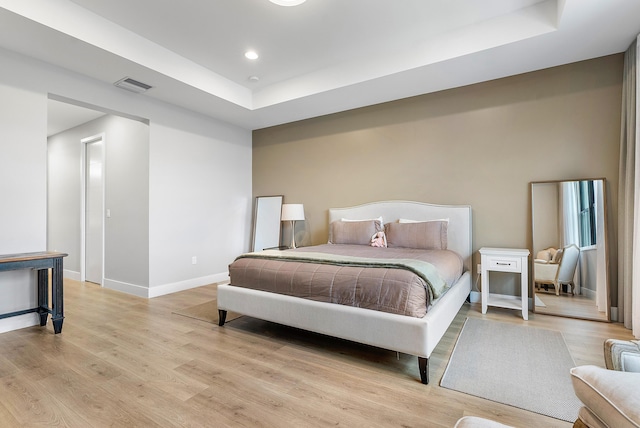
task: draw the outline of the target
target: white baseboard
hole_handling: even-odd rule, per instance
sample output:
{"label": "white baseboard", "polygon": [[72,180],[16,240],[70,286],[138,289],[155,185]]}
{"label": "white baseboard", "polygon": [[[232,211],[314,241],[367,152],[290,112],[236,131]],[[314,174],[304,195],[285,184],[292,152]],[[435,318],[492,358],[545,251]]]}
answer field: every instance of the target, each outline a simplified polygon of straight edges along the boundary
{"label": "white baseboard", "polygon": [[585,287],[581,287],[580,292],[581,293],[578,293],[578,291],[576,288],[576,294],[577,294],[581,294],[588,298],[589,299],[593,300],[595,302],[597,296],[596,295],[596,291],[589,289]]}
{"label": "white baseboard", "polygon": [[63,278],[72,279],[70,280],[80,281],[80,273],[78,272],[65,269],[63,269]]}
{"label": "white baseboard", "polygon": [[481,292],[475,291],[471,291],[470,294],[470,302],[472,303],[476,303],[481,301]]}
{"label": "white baseboard", "polygon": [[610,309],[610,314],[611,320],[612,322],[616,322],[619,321],[618,318],[618,307],[613,307],[613,305]]}
{"label": "white baseboard", "polygon": [[21,315],[8,318],[0,319],[0,333],[4,333],[10,331],[33,326],[40,324],[39,315],[36,313],[30,313]]}
{"label": "white baseboard", "polygon": [[150,288],[148,297],[152,298],[181,291],[206,285],[218,282],[228,281],[228,272],[224,272],[222,273],[214,274],[202,277],[156,286]]}
{"label": "white baseboard", "polygon": [[105,278],[103,283],[103,287],[114,290],[141,297],[148,298],[149,296],[149,288],[144,286],[137,285],[109,279]]}
{"label": "white baseboard", "polygon": [[103,287],[145,298],[152,298],[181,291],[206,285],[217,282],[228,281],[228,272],[223,272],[202,277],[190,279],[173,283],[159,285],[152,287],[147,287],[115,280],[105,278]]}

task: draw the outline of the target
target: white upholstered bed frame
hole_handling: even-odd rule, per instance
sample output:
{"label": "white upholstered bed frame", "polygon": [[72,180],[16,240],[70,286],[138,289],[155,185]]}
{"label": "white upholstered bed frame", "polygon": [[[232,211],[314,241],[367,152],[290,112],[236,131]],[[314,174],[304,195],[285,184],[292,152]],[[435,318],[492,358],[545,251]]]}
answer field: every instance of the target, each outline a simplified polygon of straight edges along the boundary
{"label": "white upholstered bed frame", "polygon": [[220,315],[220,326],[224,325],[227,310],[261,319],[382,348],[417,356],[422,383],[428,383],[428,358],[446,331],[471,291],[472,229],[472,215],[470,206],[446,206],[407,201],[383,201],[345,208],[334,208],[329,210],[329,222],[343,218],[354,219],[370,219],[382,216],[385,223],[395,221],[401,218],[419,220],[449,219],[448,234],[448,248],[463,256],[465,271],[462,276],[433,306],[423,318],[418,318],[323,302],[228,285],[218,285],[217,302]]}

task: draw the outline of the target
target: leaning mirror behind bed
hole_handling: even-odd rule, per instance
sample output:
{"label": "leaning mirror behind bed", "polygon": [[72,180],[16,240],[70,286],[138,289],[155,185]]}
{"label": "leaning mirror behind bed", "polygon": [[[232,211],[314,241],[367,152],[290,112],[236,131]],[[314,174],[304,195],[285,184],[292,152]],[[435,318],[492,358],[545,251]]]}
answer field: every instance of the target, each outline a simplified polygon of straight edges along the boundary
{"label": "leaning mirror behind bed", "polygon": [[[389,349],[414,354],[419,357],[419,368],[423,384],[428,382],[427,359],[470,291],[470,281],[462,281],[462,289],[448,295],[452,286],[459,283],[465,271],[463,255],[448,249],[449,219],[440,218],[432,221],[406,222],[395,219],[385,225],[382,218],[355,221],[346,218],[330,222],[330,240],[328,244],[283,251],[272,250],[242,254],[229,266],[230,286],[220,286],[219,293],[220,326],[224,324],[227,309],[264,319]],[[445,308],[434,311],[436,315],[429,315],[433,308],[439,308],[439,301],[448,301]],[[448,314],[442,322],[438,313],[446,310]],[[262,305],[270,305],[277,309],[275,313]],[[379,322],[380,328],[371,327]]]}

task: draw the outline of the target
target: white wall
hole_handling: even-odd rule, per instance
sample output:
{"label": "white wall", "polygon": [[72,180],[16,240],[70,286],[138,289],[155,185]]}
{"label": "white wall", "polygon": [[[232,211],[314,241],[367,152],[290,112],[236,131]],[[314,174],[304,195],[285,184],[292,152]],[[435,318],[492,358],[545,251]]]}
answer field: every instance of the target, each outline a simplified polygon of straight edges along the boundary
{"label": "white wall", "polygon": [[[147,96],[130,93],[69,71],[4,50],[0,50],[0,100],[2,116],[0,130],[0,181],[2,185],[3,206],[0,216],[0,245],[2,253],[44,250],[46,238],[46,155],[46,106],[48,93],[127,115],[145,118],[150,122],[149,153],[149,286],[116,281],[114,287],[121,286],[125,291],[146,296],[152,296],[199,285],[212,278],[225,278],[229,262],[240,252],[248,249],[251,199],[251,132],[226,123],[157,101]],[[14,289],[3,289],[3,302],[16,296],[27,299],[25,286]],[[191,265],[192,255],[198,256],[198,265]],[[115,81],[124,76],[113,76]],[[112,272],[115,278],[120,272]],[[22,282],[34,282],[32,278]]]}
{"label": "white wall", "polygon": [[48,170],[47,191],[48,197],[47,220],[47,248],[53,251],[59,251],[69,254],[64,260],[65,277],[80,278],[80,236],[81,210],[80,206],[81,194],[81,146],[76,134],[69,132],[64,132],[48,138]]}
{"label": "white wall", "polygon": [[[150,132],[152,140],[150,163],[150,292],[152,296],[191,287],[194,283],[208,283],[227,279],[228,264],[240,253],[248,250],[250,237],[251,197],[251,147],[219,133],[217,136],[196,124],[188,130],[175,128],[152,122]],[[191,264],[195,255],[198,264]]]}
{"label": "white wall", "polygon": [[[8,254],[41,251],[46,249],[46,111],[47,100],[45,94],[10,86],[0,79],[0,254]],[[37,305],[35,283],[35,274],[31,271],[0,272],[0,313],[6,313],[32,308]],[[0,320],[0,332],[38,324],[37,314],[27,314],[17,317],[8,318]]]}
{"label": "white wall", "polygon": [[107,281],[116,281],[148,287],[149,273],[148,269],[149,259],[149,128],[147,124],[114,116],[104,117],[105,135],[105,208],[110,210],[112,216],[105,221],[105,286],[109,286]]}
{"label": "white wall", "polygon": [[148,289],[149,266],[149,229],[148,225],[149,211],[149,128],[146,123],[112,115],[107,115],[48,138],[49,166],[48,248],[70,254],[65,261],[65,273],[67,277],[80,278],[81,262],[81,185],[82,139],[100,134],[104,135],[105,159],[105,209],[110,209],[111,217],[105,220],[105,254],[104,259],[105,285],[109,286],[114,281]]}

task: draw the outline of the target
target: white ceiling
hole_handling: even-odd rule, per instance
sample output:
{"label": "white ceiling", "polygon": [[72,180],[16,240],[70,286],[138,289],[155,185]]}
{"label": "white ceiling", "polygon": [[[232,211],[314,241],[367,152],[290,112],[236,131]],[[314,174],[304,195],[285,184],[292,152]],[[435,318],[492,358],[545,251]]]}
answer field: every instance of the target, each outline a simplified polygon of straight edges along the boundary
{"label": "white ceiling", "polygon": [[[350,109],[527,72],[624,51],[640,31],[640,0],[309,0],[297,7],[282,7],[265,0],[0,0],[0,46],[86,75],[110,85],[126,76],[154,86],[142,96],[155,98],[250,129],[256,129]],[[250,62],[243,55],[248,48],[257,51],[261,58]],[[257,83],[248,77],[258,76]]]}

